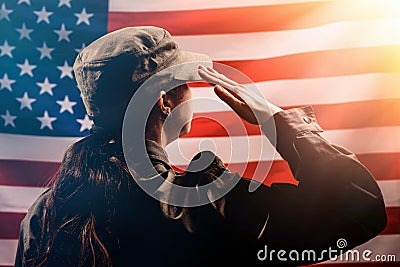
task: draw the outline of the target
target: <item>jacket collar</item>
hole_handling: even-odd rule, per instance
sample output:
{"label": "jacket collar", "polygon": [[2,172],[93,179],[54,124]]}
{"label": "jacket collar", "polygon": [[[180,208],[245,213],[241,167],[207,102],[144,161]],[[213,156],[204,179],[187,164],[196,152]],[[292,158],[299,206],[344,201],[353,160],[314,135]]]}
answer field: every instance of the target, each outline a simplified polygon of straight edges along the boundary
{"label": "jacket collar", "polygon": [[146,139],[145,142],[146,147],[148,156],[151,160],[160,161],[166,165],[170,166],[167,155],[165,151],[159,144],[154,141]]}

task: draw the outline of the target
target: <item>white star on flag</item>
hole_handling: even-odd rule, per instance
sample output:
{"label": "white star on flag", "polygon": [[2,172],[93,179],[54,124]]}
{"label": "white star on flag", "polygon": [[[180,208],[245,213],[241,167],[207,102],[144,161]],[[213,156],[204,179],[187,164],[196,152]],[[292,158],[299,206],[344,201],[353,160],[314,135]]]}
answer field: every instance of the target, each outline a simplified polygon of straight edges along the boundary
{"label": "white star on flag", "polygon": [[18,117],[17,116],[13,116],[8,112],[10,111],[6,110],[6,114],[5,115],[1,115],[1,117],[5,120],[4,127],[7,127],[5,126],[10,125],[15,128],[14,120]]}
{"label": "white star on flag", "polygon": [[60,113],[64,113],[62,112],[67,111],[71,113],[72,114],[74,114],[73,110],[73,106],[74,106],[78,103],[76,102],[70,101],[68,95],[66,95],[63,101],[59,100],[55,102],[61,106],[60,111]]}
{"label": "white star on flag", "polygon": [[60,30],[54,30],[59,37],[58,40],[59,42],[63,40],[67,40],[65,41],[70,42],[69,36],[73,31],[66,30],[64,22],[61,26]]}
{"label": "white star on flag", "polygon": [[71,3],[70,5],[71,0],[60,0],[58,6],[58,7],[62,7],[61,6],[65,5],[70,8],[71,8]]}
{"label": "white star on flag", "polygon": [[22,3],[27,3],[25,4],[31,5],[30,0],[19,0],[17,4],[18,4],[18,5]]}
{"label": "white star on flag", "polygon": [[82,23],[82,22],[88,25],[90,25],[89,18],[90,18],[95,15],[92,14],[94,13],[86,13],[86,9],[84,7],[81,12],[82,13],[74,13],[74,14],[78,19],[76,23],[76,25],[78,25]]}
{"label": "white star on flag", "polygon": [[22,110],[24,108],[29,108],[27,109],[32,110],[32,108],[31,104],[37,100],[33,98],[29,98],[28,94],[29,93],[25,92],[22,98],[15,98],[21,103],[20,110]]}
{"label": "white star on flag", "polygon": [[8,15],[12,13],[14,11],[12,10],[7,10],[5,5],[3,2],[0,10],[0,22],[3,18],[5,19],[9,21],[10,21],[10,19]]}
{"label": "white star on flag", "polygon": [[34,13],[38,16],[37,23],[40,23],[42,21],[47,22],[45,23],[50,24],[49,17],[50,16],[54,13],[52,12],[48,12],[45,7],[44,5],[40,11],[34,11]]}
{"label": "white star on flag", "polygon": [[90,119],[86,113],[84,119],[77,119],[76,121],[81,124],[80,131],[81,132],[85,130],[86,129],[90,130],[91,129],[93,125],[93,121],[91,120]]}
{"label": "white star on flag", "polygon": [[37,48],[37,50],[39,50],[41,54],[40,59],[41,61],[44,57],[48,57],[49,59],[53,59],[52,58],[50,53],[55,49],[53,48],[51,48],[47,47],[46,42],[44,42],[42,47],[41,48]]}
{"label": "white star on flag", "polygon": [[33,77],[33,75],[32,70],[36,68],[36,65],[30,65],[28,59],[25,59],[24,64],[17,64],[17,66],[21,69],[20,76],[24,75],[25,74],[29,75],[29,76]]}
{"label": "white star on flag", "polygon": [[73,79],[72,72],[73,68],[68,65],[67,61],[65,61],[63,66],[57,66],[57,67],[61,72],[60,79],[65,77],[66,76],[67,76],[72,79]]}
{"label": "white star on flag", "polygon": [[10,46],[7,41],[6,39],[3,45],[4,46],[0,46],[1,53],[0,56],[6,55],[10,57],[11,58],[13,58],[12,51],[13,50],[15,49],[15,46]]}
{"label": "white star on flag", "polygon": [[7,73],[6,73],[4,74],[2,79],[0,79],[0,83],[1,85],[0,90],[4,89],[5,88],[9,90],[11,93],[12,89],[11,85],[17,81],[13,80],[10,80],[8,77]]}
{"label": "white star on flag", "polygon": [[44,83],[36,83],[41,89],[39,93],[41,95],[45,93],[47,93],[52,96],[53,94],[52,89],[57,86],[57,84],[53,84],[49,82],[47,76],[43,82]]}
{"label": "white star on flag", "polygon": [[20,40],[24,38],[28,38],[26,39],[31,40],[30,33],[34,31],[31,29],[26,28],[25,23],[23,23],[22,28],[16,30],[20,33],[20,38],[19,38]]}
{"label": "white star on flag", "polygon": [[43,128],[47,127],[51,130],[53,130],[52,124],[51,123],[58,119],[55,117],[50,117],[46,109],[44,112],[44,113],[43,117],[37,117],[37,118],[41,123],[40,129],[42,130]]}

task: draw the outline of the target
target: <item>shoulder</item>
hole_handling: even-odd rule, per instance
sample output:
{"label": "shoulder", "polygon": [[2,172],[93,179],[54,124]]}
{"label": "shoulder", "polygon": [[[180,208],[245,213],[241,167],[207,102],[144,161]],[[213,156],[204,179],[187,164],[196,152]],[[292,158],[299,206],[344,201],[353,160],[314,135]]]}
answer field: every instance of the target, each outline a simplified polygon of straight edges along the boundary
{"label": "shoulder", "polygon": [[48,188],[38,196],[38,197],[35,201],[30,207],[24,219],[24,220],[27,218],[31,218],[43,214],[47,200],[49,197],[52,191],[51,188]]}
{"label": "shoulder", "polygon": [[23,249],[24,258],[29,258],[29,255],[37,253],[38,245],[43,237],[43,215],[45,211],[46,202],[49,197],[51,193],[51,189],[46,189],[35,201],[28,210],[27,214],[25,216],[20,225],[20,242],[23,242],[23,244],[19,244]]}

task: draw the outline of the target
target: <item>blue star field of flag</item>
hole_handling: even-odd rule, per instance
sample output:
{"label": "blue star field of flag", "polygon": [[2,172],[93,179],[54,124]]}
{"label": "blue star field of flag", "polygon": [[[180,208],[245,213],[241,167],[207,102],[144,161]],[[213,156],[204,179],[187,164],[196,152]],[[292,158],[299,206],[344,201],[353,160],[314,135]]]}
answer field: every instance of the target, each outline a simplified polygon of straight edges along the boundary
{"label": "blue star field of flag", "polygon": [[72,67],[76,56],[81,49],[107,31],[107,1],[101,1],[55,0],[51,1],[35,0],[0,0],[0,133],[52,136],[66,136],[70,137],[87,135],[92,125],[92,121],[86,114],[79,90],[74,79]]}

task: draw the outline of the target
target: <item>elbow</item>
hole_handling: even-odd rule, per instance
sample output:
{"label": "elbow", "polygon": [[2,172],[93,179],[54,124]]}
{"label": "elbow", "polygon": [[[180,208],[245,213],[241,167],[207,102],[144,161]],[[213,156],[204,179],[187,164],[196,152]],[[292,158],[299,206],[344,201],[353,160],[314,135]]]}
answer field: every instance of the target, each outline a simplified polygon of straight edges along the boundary
{"label": "elbow", "polygon": [[387,218],[386,209],[382,193],[374,177],[363,165],[358,162],[350,161],[353,168],[352,167],[351,177],[348,189],[348,194],[350,202],[350,211],[358,222],[361,224],[364,231],[367,236],[374,237],[383,231],[387,224]]}
{"label": "elbow", "polygon": [[345,209],[348,217],[352,221],[351,225],[355,226],[353,233],[358,237],[359,243],[363,243],[375,237],[385,229],[387,225],[387,214],[382,192],[373,176],[362,164],[353,161],[349,161],[351,167],[349,172],[347,188],[345,195],[346,203],[346,207]]}
{"label": "elbow", "polygon": [[349,201],[352,204],[348,205],[349,210],[347,211],[350,215],[353,222],[358,230],[358,236],[361,242],[362,243],[368,240],[373,238],[382,232],[386,228],[387,224],[387,217],[385,204],[379,189],[379,194],[374,194],[364,188],[352,183],[351,198],[350,196]]}
{"label": "elbow", "polygon": [[366,213],[366,217],[364,221],[364,225],[365,229],[366,232],[373,237],[379,234],[386,228],[387,224],[387,215],[386,210],[383,199],[376,199],[374,204],[373,206],[371,205]]}

